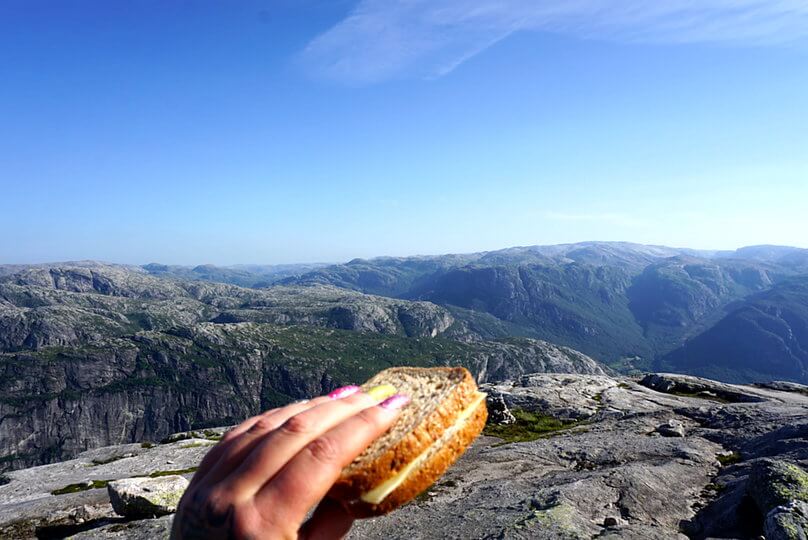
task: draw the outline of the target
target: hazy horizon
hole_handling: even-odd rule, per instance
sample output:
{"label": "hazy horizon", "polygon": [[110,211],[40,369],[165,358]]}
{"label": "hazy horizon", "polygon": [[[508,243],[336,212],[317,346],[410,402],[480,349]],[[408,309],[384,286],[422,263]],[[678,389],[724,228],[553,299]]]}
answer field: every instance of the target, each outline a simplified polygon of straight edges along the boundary
{"label": "hazy horizon", "polygon": [[598,239],[716,250],[761,243],[806,246],[808,181],[808,7],[762,0],[646,3],[603,0],[491,3],[487,0],[274,2],[121,5],[84,0],[71,4],[6,1],[0,8],[0,114],[5,128],[0,133],[0,261],[13,262],[94,259],[127,262],[197,263],[344,261],[360,257],[477,252],[516,245],[555,244]]}
{"label": "hazy horizon", "polygon": [[197,267],[196,266],[212,265],[217,267],[314,265],[318,264],[327,265],[344,264],[355,259],[400,258],[434,257],[452,255],[464,255],[476,253],[494,252],[502,250],[535,247],[544,247],[580,244],[629,244],[706,252],[729,252],[748,247],[776,247],[785,248],[808,249],[804,246],[767,243],[759,244],[745,244],[730,248],[709,249],[695,248],[688,246],[675,246],[656,243],[645,244],[620,240],[612,241],[585,240],[578,242],[565,242],[553,244],[531,244],[502,246],[497,248],[468,251],[451,251],[436,253],[398,253],[351,257],[339,260],[317,260],[319,259],[274,262],[252,261],[218,262],[203,260],[184,262],[176,262],[161,260],[132,261],[112,260],[91,257],[83,258],[54,259],[34,261],[12,261],[0,260],[0,265],[38,265],[43,264],[96,262],[106,264],[115,264],[135,266],[144,266],[150,264],[158,264],[170,266]]}

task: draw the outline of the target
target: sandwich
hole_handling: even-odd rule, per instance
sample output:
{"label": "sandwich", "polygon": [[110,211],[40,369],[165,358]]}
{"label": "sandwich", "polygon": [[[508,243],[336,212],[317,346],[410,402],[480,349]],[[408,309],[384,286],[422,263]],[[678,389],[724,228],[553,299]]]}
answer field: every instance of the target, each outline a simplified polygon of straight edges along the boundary
{"label": "sandwich", "polygon": [[343,470],[331,493],[332,497],[341,501],[351,515],[360,518],[385,514],[406,503],[431,486],[462,454],[483,429],[487,417],[486,394],[479,392],[472,375],[463,367],[425,368],[397,367],[381,371],[362,386],[366,390],[378,385],[389,384],[395,386],[398,392],[409,396],[411,400],[402,410],[395,424]]}

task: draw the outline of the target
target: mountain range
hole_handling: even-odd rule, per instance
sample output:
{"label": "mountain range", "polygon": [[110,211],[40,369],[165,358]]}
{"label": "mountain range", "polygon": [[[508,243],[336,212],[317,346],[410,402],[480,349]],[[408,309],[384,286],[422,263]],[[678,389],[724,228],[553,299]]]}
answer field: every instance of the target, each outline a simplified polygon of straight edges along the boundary
{"label": "mountain range", "polygon": [[[808,274],[808,249],[774,246],[751,246],[732,251],[704,251],[622,243],[589,242],[577,244],[523,247],[476,254],[429,257],[358,259],[345,264],[328,266],[279,281],[286,284],[326,284],[384,296],[433,302],[450,310],[458,308],[493,316],[501,325],[497,330],[546,340],[573,347],[621,371],[666,368],[697,375],[712,375],[730,382],[754,382],[777,377],[806,382],[808,367],[802,352],[807,344],[799,326],[805,321],[793,283]],[[798,314],[788,318],[770,309],[768,316],[786,330],[772,334],[765,325],[758,334],[761,350],[738,356],[737,348],[694,346],[737,326],[743,318],[737,315],[769,290],[773,297],[798,306],[787,312]],[[782,366],[770,369],[769,362],[778,357]]]}
{"label": "mountain range", "polygon": [[228,267],[134,266],[84,262],[0,267],[0,469],[48,463],[100,445],[159,439],[173,432],[225,424],[275,405],[322,393],[346,383],[357,382],[388,365],[466,365],[480,381],[495,381],[536,372],[604,374],[663,370],[705,376],[731,382],[808,381],[808,250],[771,246],[746,247],[735,251],[702,251],[635,244],[590,242],[570,245],[521,247],[483,253],[396,258],[356,259],[344,264]]}

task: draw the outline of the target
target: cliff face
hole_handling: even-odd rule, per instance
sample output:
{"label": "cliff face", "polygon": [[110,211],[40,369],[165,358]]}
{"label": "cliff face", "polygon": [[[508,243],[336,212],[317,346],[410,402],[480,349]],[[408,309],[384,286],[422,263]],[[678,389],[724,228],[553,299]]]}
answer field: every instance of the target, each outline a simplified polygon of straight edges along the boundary
{"label": "cliff face", "polygon": [[808,278],[801,277],[787,280],[764,292],[754,295],[734,304],[725,316],[709,329],[687,341],[684,345],[663,358],[661,366],[668,369],[731,381],[761,380],[770,373],[775,378],[808,383]]}
{"label": "cliff face", "polygon": [[381,369],[394,365],[434,365],[461,364],[470,368],[481,380],[517,376],[523,372],[551,371],[603,374],[604,370],[597,362],[575,351],[535,340],[523,339],[463,343],[441,339],[405,337],[298,326],[279,326],[261,323],[214,324],[205,322],[191,327],[178,327],[166,332],[142,331],[128,337],[112,338],[77,347],[47,347],[40,350],[0,354],[0,457],[4,469],[57,461],[92,447],[144,440],[158,441],[170,433],[209,426],[229,424],[266,409],[294,400],[323,394],[340,385],[363,381]]}
{"label": "cliff face", "polygon": [[644,341],[641,328],[632,315],[625,294],[632,277],[626,270],[619,268],[589,266],[576,263],[564,264],[541,264],[498,266],[485,266],[473,265],[448,271],[426,290],[415,291],[413,296],[435,302],[488,313],[499,319],[519,326],[526,335],[570,346],[608,362],[628,357],[650,358],[652,352]]}

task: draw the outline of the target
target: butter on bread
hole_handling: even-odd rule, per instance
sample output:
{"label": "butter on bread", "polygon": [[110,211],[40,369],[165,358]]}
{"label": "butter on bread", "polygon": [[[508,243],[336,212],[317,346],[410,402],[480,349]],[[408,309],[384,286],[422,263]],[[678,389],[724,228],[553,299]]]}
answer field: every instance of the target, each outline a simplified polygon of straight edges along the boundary
{"label": "butter on bread", "polygon": [[400,367],[384,370],[362,385],[366,389],[382,384],[393,384],[399,393],[407,394],[412,400],[402,410],[395,424],[343,470],[341,476],[330,492],[330,496],[343,502],[349,513],[355,517],[368,517],[387,513],[409,501],[433,484],[462,454],[483,429],[487,416],[484,393],[479,392],[472,376],[465,368],[423,368]]}

